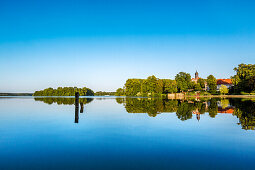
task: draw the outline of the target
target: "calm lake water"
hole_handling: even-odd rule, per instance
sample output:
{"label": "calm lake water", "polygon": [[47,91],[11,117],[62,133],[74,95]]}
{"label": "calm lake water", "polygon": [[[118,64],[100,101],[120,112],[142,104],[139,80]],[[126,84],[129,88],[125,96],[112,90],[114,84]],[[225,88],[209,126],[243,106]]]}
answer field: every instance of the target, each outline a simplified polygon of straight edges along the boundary
{"label": "calm lake water", "polygon": [[22,97],[0,97],[0,169],[157,169],[255,169],[254,161],[255,157],[255,102],[245,99],[210,99],[170,100],[139,98],[124,98],[106,97],[80,98],[79,108],[74,105],[74,98],[44,98]]}

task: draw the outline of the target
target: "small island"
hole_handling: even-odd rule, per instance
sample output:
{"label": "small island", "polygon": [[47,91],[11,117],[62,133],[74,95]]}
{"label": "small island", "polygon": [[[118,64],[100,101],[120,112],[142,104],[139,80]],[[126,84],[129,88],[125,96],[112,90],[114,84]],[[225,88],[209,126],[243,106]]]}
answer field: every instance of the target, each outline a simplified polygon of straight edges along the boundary
{"label": "small island", "polygon": [[49,88],[43,89],[45,90],[35,91],[36,92],[32,95],[35,96],[75,96],[75,93],[78,92],[79,92],[80,97],[81,96],[94,96],[94,91],[89,88],[85,87],[81,88],[73,87],[58,87],[57,89]]}

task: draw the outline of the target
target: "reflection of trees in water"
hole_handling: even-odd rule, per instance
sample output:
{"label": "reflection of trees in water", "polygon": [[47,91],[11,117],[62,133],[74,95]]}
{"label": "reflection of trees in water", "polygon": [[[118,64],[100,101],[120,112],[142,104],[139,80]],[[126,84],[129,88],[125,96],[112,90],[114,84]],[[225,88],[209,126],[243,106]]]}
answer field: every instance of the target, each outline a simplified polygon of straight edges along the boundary
{"label": "reflection of trees in water", "polygon": [[228,107],[230,105],[229,100],[230,99],[222,99],[220,100],[221,106],[223,109],[224,109]]}
{"label": "reflection of trees in water", "polygon": [[238,117],[243,129],[254,129],[255,125],[255,102],[250,100],[244,101],[240,99],[224,99],[216,98],[208,99],[203,101],[189,100],[171,100],[156,98],[150,98],[152,99],[144,98],[116,98],[116,100],[119,104],[123,103],[128,113],[147,113],[149,116],[154,117],[158,114],[165,112],[176,112],[177,119],[184,120],[191,119],[193,114],[196,114],[198,121],[200,118],[200,114],[205,114],[203,113],[208,112],[210,117],[215,118],[218,113],[226,113],[232,114]]}
{"label": "reflection of trees in water", "polygon": [[176,114],[178,118],[179,119],[183,121],[189,119],[193,118],[192,117],[192,111],[195,109],[192,103],[189,103],[186,101],[182,102],[178,105],[178,108]]}
{"label": "reflection of trees in water", "polygon": [[176,111],[177,101],[170,101],[154,98],[150,99],[146,98],[126,98],[124,105],[128,113],[148,113],[149,116],[154,117],[158,114],[164,112],[172,112]]}
{"label": "reflection of trees in water", "polygon": [[121,100],[117,99],[115,100],[119,103],[124,103],[125,108],[128,113],[147,113],[149,116],[154,117],[158,114],[165,112],[176,112],[177,117],[182,120],[186,120],[192,118],[192,112],[195,110],[201,114],[205,113],[206,109],[206,105],[204,102],[190,101],[171,100],[156,98],[150,98],[152,99],[144,98],[128,98]]}
{"label": "reflection of trees in water", "polygon": [[242,129],[249,130],[254,130],[255,128],[255,102],[250,100],[233,99],[229,101],[235,106],[235,109],[233,115],[234,115],[239,119],[239,123],[238,124],[242,126]]}
{"label": "reflection of trees in water", "polygon": [[218,99],[217,98],[213,98],[209,100],[209,104],[208,111],[210,117],[215,118],[215,116],[216,116],[218,112],[218,108],[217,101]]}
{"label": "reflection of trees in water", "polygon": [[116,101],[118,104],[123,104],[125,102],[125,98],[119,97],[118,98],[117,96]]}
{"label": "reflection of trees in water", "polygon": [[[47,104],[51,104],[56,103],[59,105],[71,105],[75,104],[75,98],[60,98],[44,97],[40,97],[38,98],[34,98],[35,101],[41,101]],[[79,103],[82,104],[86,104],[90,103],[93,99],[94,98],[79,98]]]}

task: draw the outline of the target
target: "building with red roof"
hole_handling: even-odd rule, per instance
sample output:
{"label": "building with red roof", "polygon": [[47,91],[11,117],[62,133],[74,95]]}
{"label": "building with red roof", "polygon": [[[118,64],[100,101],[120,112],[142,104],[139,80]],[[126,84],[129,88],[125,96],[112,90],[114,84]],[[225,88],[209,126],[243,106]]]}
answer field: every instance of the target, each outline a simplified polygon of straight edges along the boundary
{"label": "building with red roof", "polygon": [[233,86],[232,80],[230,79],[217,79],[217,90],[219,90],[219,88],[223,85],[227,86],[227,88],[229,88]]}

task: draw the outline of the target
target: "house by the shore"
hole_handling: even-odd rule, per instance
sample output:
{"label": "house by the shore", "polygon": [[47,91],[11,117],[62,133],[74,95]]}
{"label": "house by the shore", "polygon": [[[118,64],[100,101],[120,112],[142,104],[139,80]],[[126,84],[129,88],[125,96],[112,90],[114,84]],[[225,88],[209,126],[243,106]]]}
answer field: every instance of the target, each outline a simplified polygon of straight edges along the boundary
{"label": "house by the shore", "polygon": [[217,79],[217,90],[219,90],[222,85],[224,85],[228,88],[230,88],[234,85],[233,84],[231,79]]}

